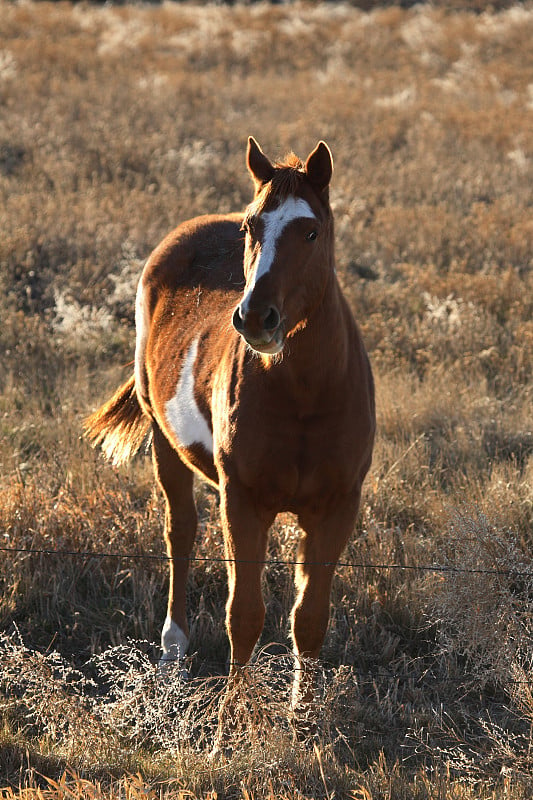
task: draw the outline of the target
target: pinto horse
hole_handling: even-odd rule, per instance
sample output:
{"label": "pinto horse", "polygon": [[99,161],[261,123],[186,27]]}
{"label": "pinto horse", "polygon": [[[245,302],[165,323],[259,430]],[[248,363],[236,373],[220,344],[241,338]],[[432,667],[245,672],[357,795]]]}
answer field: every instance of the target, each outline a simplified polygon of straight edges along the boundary
{"label": "pinto horse", "polygon": [[[295,513],[302,531],[295,570],[296,597],[290,620],[296,660],[317,659],[328,625],[330,589],[336,563],[353,529],[365,476],[370,466],[375,428],[374,390],[370,365],[360,334],[335,273],[334,228],[328,193],[333,167],[329,147],[321,141],[304,163],[291,154],[284,163],[272,163],[250,136],[246,162],[255,186],[254,199],[243,213],[197,217],[176,227],[150,255],[140,279],[136,301],[136,347],[134,373],[112,398],[86,421],[86,434],[118,466],[136,453],[151,427],[154,470],[166,502],[165,535],[170,563],[168,610],[162,633],[162,662],[184,658],[188,644],[186,581],[198,521],[192,492],[194,472],[218,488],[228,574],[226,622],[231,648],[229,677],[241,674],[261,634],[265,613],[261,584],[269,529],[279,511]],[[297,668],[292,692],[295,706],[311,691]]]}

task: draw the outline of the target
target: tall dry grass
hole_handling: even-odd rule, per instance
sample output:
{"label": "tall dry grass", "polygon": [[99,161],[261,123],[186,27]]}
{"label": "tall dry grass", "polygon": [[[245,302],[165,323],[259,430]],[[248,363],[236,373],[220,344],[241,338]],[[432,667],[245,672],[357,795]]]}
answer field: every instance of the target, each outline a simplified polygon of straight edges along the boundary
{"label": "tall dry grass", "polygon": [[[531,647],[533,279],[532,175],[533,125],[532,5],[526,3],[480,13],[443,6],[362,10],[346,4],[219,6],[101,6],[0,2],[0,547],[0,591],[0,797],[51,797],[406,798],[527,798],[531,796]],[[207,761],[228,650],[223,624],[226,584],[215,492],[197,485],[201,527],[189,587],[192,633],[189,685],[155,681],[156,642],[165,611],[167,571],[161,538],[161,501],[154,489],[147,456],[116,473],[80,439],[81,420],[122,379],[133,354],[133,296],[142,262],[164,234],[189,215],[244,207],[252,191],[244,166],[244,143],[251,132],[272,156],[292,148],[301,155],[325,137],[336,158],[332,200],[335,209],[339,274],[369,347],[376,375],[380,434],[360,518],[335,579],[331,620],[319,675],[316,714],[321,723],[315,741],[297,742],[288,723],[288,627],[297,526],[291,516],[280,517],[272,532],[264,587],[268,616],[230,758]]]}

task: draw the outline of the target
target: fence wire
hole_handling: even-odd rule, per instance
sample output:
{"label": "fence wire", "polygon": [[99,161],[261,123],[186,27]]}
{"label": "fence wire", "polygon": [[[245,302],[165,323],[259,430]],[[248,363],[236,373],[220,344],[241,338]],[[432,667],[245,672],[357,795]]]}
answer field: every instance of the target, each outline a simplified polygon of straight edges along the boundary
{"label": "fence wire", "polygon": [[[190,556],[175,559],[196,563],[213,563],[222,564],[233,563],[291,567],[317,565],[342,567],[357,570],[396,570],[445,574],[459,574],[524,577],[533,577],[533,566],[527,570],[492,568],[475,568],[444,564],[416,564],[380,563],[349,561],[328,562],[304,561],[275,558],[267,558],[259,560],[245,560],[219,556]],[[77,558],[86,560],[95,559],[107,559],[164,562],[169,562],[173,559],[167,554],[71,550],[47,548],[0,546],[0,553]],[[429,674],[432,680],[437,679],[427,667],[418,676],[411,671],[390,673],[382,667],[375,670],[360,670],[354,665],[328,662],[321,659],[322,667],[327,670],[334,670],[348,668],[361,684],[411,680],[418,684],[423,683]],[[224,662],[199,660],[194,654],[177,660],[193,671],[228,669],[230,665],[228,660]],[[462,687],[469,678],[479,678],[476,674],[463,674],[460,679],[447,676],[446,680]],[[507,680],[512,684],[533,685],[533,678]],[[158,649],[159,645],[153,642],[130,642],[149,649]],[[291,671],[301,669],[294,663],[292,655],[287,654],[279,660],[291,660]],[[253,670],[260,667],[260,664],[248,663],[245,668]]]}
{"label": "fence wire", "polygon": [[[527,570],[488,568],[474,568],[443,564],[413,564],[360,562],[354,561],[324,562],[312,562],[275,558],[267,558],[260,560],[242,560],[219,556],[192,556],[179,558],[194,563],[216,563],[220,564],[235,563],[290,567],[321,564],[325,566],[334,566],[357,570],[401,570],[415,572],[438,573],[443,575],[456,573],[498,576],[533,577],[533,566]],[[84,559],[107,559],[164,562],[172,561],[170,556],[165,554],[98,551],[88,551],[47,548],[0,546],[0,552],[7,554],[20,554],[50,557],[54,556]],[[433,675],[430,667],[426,665],[419,674],[414,670],[402,672],[390,672],[384,667],[379,667],[375,670],[360,670],[356,665],[334,663],[321,659],[322,669],[334,671],[345,668],[363,685],[372,685],[376,682],[413,681],[415,685],[422,685],[428,680],[439,681],[439,676]],[[198,678],[205,679],[201,672],[205,671],[221,670],[226,671],[230,665],[228,661],[222,662],[198,659],[197,655],[193,654],[178,660],[180,665],[198,674]],[[455,685],[464,687],[468,680],[479,678],[476,673],[468,674],[464,673],[459,677],[446,676],[445,680]],[[294,661],[288,651],[284,656],[268,656],[279,659],[279,663],[291,661],[291,671],[302,669]],[[522,679],[508,679],[508,684],[533,686],[533,677]],[[132,642],[130,644],[153,650],[159,649],[159,644],[152,642]],[[245,665],[247,670],[264,669],[261,664],[252,662]]]}
{"label": "fence wire", "polygon": [[444,564],[407,564],[335,561],[324,562],[318,561],[305,561],[269,558],[263,559],[238,559],[226,557],[190,556],[179,556],[174,558],[164,554],[104,552],[100,551],[78,551],[41,548],[12,547],[0,546],[0,552],[52,556],[59,556],[88,559],[94,558],[101,559],[109,558],[114,559],[141,560],[167,562],[180,560],[195,563],[213,563],[260,564],[264,566],[329,566],[362,570],[368,569],[383,570],[397,570],[457,574],[456,573],[499,576],[533,577],[533,566],[527,570],[491,568],[470,568]]}

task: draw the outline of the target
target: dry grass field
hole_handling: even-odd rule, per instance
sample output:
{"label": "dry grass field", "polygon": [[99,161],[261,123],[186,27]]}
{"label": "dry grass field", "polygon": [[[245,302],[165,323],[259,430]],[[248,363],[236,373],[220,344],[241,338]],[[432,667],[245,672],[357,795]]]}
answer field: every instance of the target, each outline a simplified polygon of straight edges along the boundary
{"label": "dry grass field", "polygon": [[[0,1],[0,799],[143,798],[421,800],[524,800],[533,796],[533,9],[530,3],[483,11],[450,5],[360,9],[345,4],[100,6]],[[114,470],[81,439],[82,420],[128,375],[134,347],[133,309],[135,286],[144,258],[179,221],[199,213],[242,209],[252,195],[243,159],[248,134],[254,134],[269,155],[307,154],[321,137],[329,143],[336,163],[332,191],[340,278],[365,336],[376,375],[379,436],[357,528],[338,569],[316,703],[320,729],[314,741],[297,742],[286,720],[288,709],[287,629],[297,528],[292,517],[279,518],[272,533],[265,582],[267,620],[232,756],[208,759],[228,651],[223,625],[226,585],[215,492],[197,484],[201,524],[189,589],[192,632],[190,682],[165,684],[156,680],[157,641],[165,612],[167,571],[161,534],[161,500],[153,486],[149,456],[140,456],[128,469]]]}

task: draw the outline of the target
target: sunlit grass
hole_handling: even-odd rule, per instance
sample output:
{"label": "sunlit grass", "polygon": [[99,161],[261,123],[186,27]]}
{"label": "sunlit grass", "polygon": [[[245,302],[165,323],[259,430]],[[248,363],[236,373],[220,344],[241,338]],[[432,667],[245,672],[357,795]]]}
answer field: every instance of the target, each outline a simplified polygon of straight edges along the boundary
{"label": "sunlit grass", "polygon": [[[532,380],[533,365],[532,84],[533,8],[527,3],[479,13],[440,5],[362,10],[346,4],[219,6],[105,6],[0,2],[0,545],[15,552],[0,551],[0,776],[1,798],[297,798],[522,800],[531,796],[531,568],[533,516]],[[376,374],[379,434],[356,530],[337,572],[315,711],[320,723],[315,741],[297,742],[288,720],[288,630],[297,524],[286,514],[273,527],[264,582],[267,615],[261,647],[276,642],[251,668],[249,693],[228,759],[208,760],[228,650],[224,626],[226,583],[216,493],[197,485],[201,527],[189,584],[191,635],[190,685],[162,685],[156,681],[157,640],[165,612],[167,571],[161,534],[162,512],[147,454],[117,473],[81,440],[81,421],[130,373],[134,342],[133,316],[136,281],[144,260],[163,235],[188,216],[243,208],[252,193],[243,153],[248,134],[254,134],[271,156],[309,152],[319,138],[327,139],[335,159],[333,186],[339,276],[364,334]]]}

